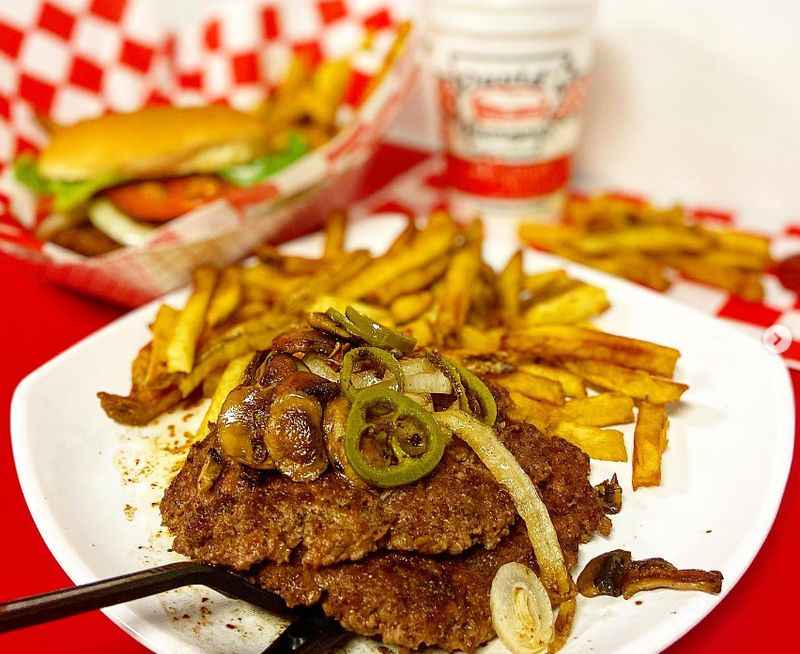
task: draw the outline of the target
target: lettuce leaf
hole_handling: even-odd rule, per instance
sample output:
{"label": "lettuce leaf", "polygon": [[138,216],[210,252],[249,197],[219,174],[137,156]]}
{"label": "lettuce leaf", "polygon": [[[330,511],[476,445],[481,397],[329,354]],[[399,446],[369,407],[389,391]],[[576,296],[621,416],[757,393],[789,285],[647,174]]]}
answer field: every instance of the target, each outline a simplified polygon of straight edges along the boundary
{"label": "lettuce leaf", "polygon": [[68,211],[84,203],[100,190],[117,184],[122,180],[115,176],[108,175],[88,180],[76,181],[53,180],[42,176],[38,169],[36,159],[28,154],[24,154],[17,158],[13,165],[13,174],[15,179],[36,194],[42,196],[53,196],[53,210],[63,212]]}
{"label": "lettuce leaf", "polygon": [[262,181],[274,174],[287,167],[308,152],[307,144],[296,134],[290,134],[285,150],[268,154],[249,162],[228,167],[219,171],[219,175],[227,181],[235,185],[244,187],[253,185]]}

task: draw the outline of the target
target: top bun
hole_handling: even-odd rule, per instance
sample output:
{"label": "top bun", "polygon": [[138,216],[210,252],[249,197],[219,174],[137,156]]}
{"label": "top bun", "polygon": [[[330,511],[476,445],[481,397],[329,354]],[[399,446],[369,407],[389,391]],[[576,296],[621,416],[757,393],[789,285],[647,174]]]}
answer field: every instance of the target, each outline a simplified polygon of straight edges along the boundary
{"label": "top bun", "polygon": [[77,181],[104,176],[127,178],[148,178],[199,173],[215,172],[224,167],[249,161],[263,152],[267,143],[267,130],[264,121],[220,104],[200,107],[183,108],[164,106],[154,106],[130,113],[109,114],[55,129],[48,145],[39,156],[39,171],[44,176],[53,179]]}

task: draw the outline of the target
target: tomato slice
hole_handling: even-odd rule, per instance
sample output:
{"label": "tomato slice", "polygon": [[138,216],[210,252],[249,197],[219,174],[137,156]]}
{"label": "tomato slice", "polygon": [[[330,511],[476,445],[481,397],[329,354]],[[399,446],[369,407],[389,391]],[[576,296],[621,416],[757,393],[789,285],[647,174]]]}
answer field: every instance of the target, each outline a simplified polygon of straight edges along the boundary
{"label": "tomato slice", "polygon": [[232,185],[228,185],[225,191],[225,198],[235,206],[240,206],[257,203],[275,198],[279,193],[277,188],[272,184],[268,182],[262,182],[249,187],[239,187]]}
{"label": "tomato slice", "polygon": [[166,222],[222,196],[226,186],[219,178],[208,175],[193,175],[191,176],[161,180],[152,180],[128,183],[108,190],[104,193],[119,210],[135,219],[147,222]]}

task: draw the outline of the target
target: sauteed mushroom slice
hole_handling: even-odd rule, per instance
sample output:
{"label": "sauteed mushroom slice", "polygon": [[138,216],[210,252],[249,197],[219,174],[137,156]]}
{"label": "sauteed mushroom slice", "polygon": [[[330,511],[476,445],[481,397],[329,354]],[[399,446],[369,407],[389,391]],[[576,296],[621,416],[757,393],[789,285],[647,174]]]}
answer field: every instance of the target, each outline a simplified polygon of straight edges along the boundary
{"label": "sauteed mushroom slice", "polygon": [[239,385],[228,396],[223,404],[217,424],[218,439],[222,452],[229,457],[247,466],[260,469],[270,469],[275,467],[271,459],[264,439],[272,396],[272,389],[255,384]]}
{"label": "sauteed mushroom slice", "polygon": [[719,571],[708,571],[692,569],[681,570],[662,558],[654,558],[636,561],[632,560],[631,553],[623,550],[614,550],[592,559],[580,574],[577,581],[578,592],[587,597],[605,595],[617,597],[621,595],[627,600],[640,591],[663,588],[677,590],[695,590],[715,594],[720,593],[723,576]]}
{"label": "sauteed mushroom slice", "polygon": [[276,337],[272,343],[272,348],[274,352],[283,352],[288,354],[305,353],[314,353],[328,356],[333,353],[338,344],[336,339],[318,330],[310,328],[298,329],[286,332]]}
{"label": "sauteed mushroom slice", "polygon": [[323,431],[330,461],[334,469],[345,476],[355,485],[363,487],[368,486],[352,468],[347,457],[345,449],[346,425],[350,407],[350,403],[346,397],[340,395],[325,406],[323,417]]}
{"label": "sauteed mushroom slice", "polygon": [[318,478],[328,467],[328,459],[322,432],[322,407],[319,400],[304,392],[292,389],[281,393],[277,392],[270,408],[265,438],[270,455],[279,471],[296,481],[308,481]]}

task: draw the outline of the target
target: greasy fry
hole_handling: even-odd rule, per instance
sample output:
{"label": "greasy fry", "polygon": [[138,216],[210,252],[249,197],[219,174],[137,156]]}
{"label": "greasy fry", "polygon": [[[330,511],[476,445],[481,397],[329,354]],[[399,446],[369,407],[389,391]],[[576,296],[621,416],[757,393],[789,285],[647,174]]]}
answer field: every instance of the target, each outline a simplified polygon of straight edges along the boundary
{"label": "greasy fry", "polygon": [[283,254],[276,247],[266,244],[262,244],[256,248],[254,252],[259,259],[269,266],[277,269],[288,275],[310,275],[318,272],[324,267],[325,261],[321,259],[310,258]]}
{"label": "greasy fry", "polygon": [[493,381],[507,390],[519,393],[529,398],[544,401],[558,405],[564,404],[564,393],[561,384],[557,381],[543,377],[539,377],[525,372],[515,372],[493,378]]}
{"label": "greasy fry", "polygon": [[480,330],[473,326],[469,325],[465,325],[461,330],[461,346],[466,349],[474,352],[491,353],[499,351],[502,339],[503,331],[499,329]]}
{"label": "greasy fry", "polygon": [[389,304],[399,296],[420,291],[427,288],[443,276],[449,265],[449,257],[445,255],[438,258],[421,267],[411,270],[406,274],[388,282],[382,287],[376,290],[372,295],[380,304]]}
{"label": "greasy fry", "polygon": [[396,323],[401,324],[411,321],[420,316],[428,310],[433,303],[433,295],[429,290],[416,293],[400,296],[393,301],[390,307],[391,313]]}
{"label": "greasy fry", "polygon": [[581,284],[573,289],[551,298],[534,304],[524,313],[523,320],[526,324],[534,325],[557,324],[568,324],[582,322],[603,312],[610,306],[605,292],[602,288],[585,284]]}
{"label": "greasy fry", "polygon": [[238,267],[228,267],[222,271],[218,284],[211,299],[206,319],[207,325],[213,327],[227,320],[238,307],[242,297],[242,289]]}
{"label": "greasy fry", "polygon": [[660,225],[647,225],[614,232],[591,234],[571,241],[570,245],[582,253],[589,255],[600,255],[619,250],[630,250],[653,253],[686,252],[700,252],[708,248],[710,243],[710,238],[698,230],[687,228],[682,229]]}
{"label": "greasy fry", "polygon": [[658,486],[661,482],[661,465],[662,453],[666,449],[667,441],[668,417],[664,407],[642,402],[639,406],[638,417],[634,435],[633,464],[632,483],[634,491],[643,486]]}
{"label": "greasy fry", "polygon": [[409,218],[404,228],[394,239],[389,246],[383,256],[392,256],[399,253],[411,245],[419,231],[414,220]]}
{"label": "greasy fry", "polygon": [[192,370],[198,338],[205,323],[207,310],[217,279],[217,271],[209,267],[202,267],[195,270],[193,274],[194,290],[192,294],[177,319],[172,337],[167,347],[167,371],[172,372],[182,372],[187,373]]}
{"label": "greasy fry", "polygon": [[207,349],[201,352],[197,362],[191,372],[181,379],[178,384],[182,396],[186,397],[201,384],[205,377],[219,367],[227,365],[231,360],[246,353],[269,348],[274,337],[289,324],[284,320],[274,319],[269,321],[262,317],[254,319],[233,328]]}
{"label": "greasy fry", "polygon": [[376,259],[348,281],[342,285],[338,292],[341,296],[356,299],[361,298],[380,288],[389,281],[425,264],[445,254],[451,247],[457,231],[451,221],[432,220],[428,227],[416,236],[412,244],[395,254]]}
{"label": "greasy fry", "polygon": [[[526,363],[518,366],[519,370],[530,374],[551,379],[560,383],[563,388],[564,394],[570,397],[581,398],[586,396],[586,392],[584,383],[581,377],[564,369],[546,365],[533,363]],[[494,348],[495,351],[499,349],[499,343],[498,347]]]}
{"label": "greasy fry", "polygon": [[502,315],[505,324],[509,326],[515,325],[519,319],[520,303],[520,296],[522,281],[522,262],[523,254],[519,249],[509,260],[497,279],[497,285]]}
{"label": "greasy fry", "polygon": [[533,274],[525,275],[523,281],[523,287],[533,299],[549,294],[555,289],[562,289],[571,284],[571,281],[566,271],[562,269],[557,269]]}
{"label": "greasy fry", "polygon": [[538,428],[542,433],[547,434],[550,429],[550,425],[558,418],[558,406],[530,398],[516,392],[512,391],[509,393],[512,404],[509,410],[509,416],[514,420],[520,422],[529,422]]}
{"label": "greasy fry", "polygon": [[209,405],[202,422],[195,436],[196,440],[202,440],[208,433],[208,427],[210,423],[216,422],[220,412],[222,405],[230,392],[232,390],[241,383],[244,373],[253,357],[253,353],[249,353],[236,358],[230,361],[223,372]]}
{"label": "greasy fry", "polygon": [[581,449],[590,457],[594,459],[612,461],[627,461],[627,453],[622,432],[611,429],[602,429],[594,427],[580,425],[567,421],[560,421],[552,429],[552,433],[572,443]]}
{"label": "greasy fry", "polygon": [[603,427],[620,424],[634,423],[633,400],[629,397],[621,393],[602,393],[595,396],[572,400],[560,408],[559,415],[562,420],[571,421],[581,425],[599,427]]}
{"label": "greasy fry", "polygon": [[457,332],[465,322],[472,297],[472,292],[480,267],[480,238],[471,243],[455,253],[450,261],[450,265],[443,281],[437,301],[438,311],[436,322],[436,327],[438,338],[444,341]]}
{"label": "greasy fry", "polygon": [[545,249],[549,249],[572,242],[576,239],[584,235],[583,230],[571,226],[534,223],[522,223],[519,228],[519,236],[521,240],[535,247]]}
{"label": "greasy fry", "polygon": [[419,347],[425,347],[434,343],[435,337],[432,326],[429,320],[424,317],[404,325],[401,330],[403,333],[413,337],[416,341]]}
{"label": "greasy fry", "polygon": [[144,379],[143,384],[150,387],[164,388],[172,383],[173,375],[167,371],[167,348],[172,338],[180,311],[164,303],[159,309],[152,327],[152,346]]}
{"label": "greasy fry", "polygon": [[637,399],[655,404],[663,404],[679,401],[683,393],[687,390],[688,386],[671,380],[657,378],[641,370],[636,370],[600,361],[584,360],[564,362],[565,367],[576,374],[581,376],[593,385],[606,389],[618,391]]}
{"label": "greasy fry", "polygon": [[325,226],[325,240],[324,244],[323,257],[327,259],[339,256],[345,252],[345,238],[347,223],[347,214],[341,210],[331,212]]}
{"label": "greasy fry", "polygon": [[670,264],[685,276],[690,279],[722,288],[749,301],[756,302],[763,300],[764,292],[760,273],[732,268],[727,268],[711,263],[700,257],[694,257],[686,255],[674,255],[666,259]]}
{"label": "greasy fry", "polygon": [[543,326],[529,327],[508,333],[503,343],[507,349],[545,358],[556,358],[593,359],[644,370],[667,377],[672,377],[680,353],[676,349],[640,340],[605,333],[580,327],[547,325]]}

